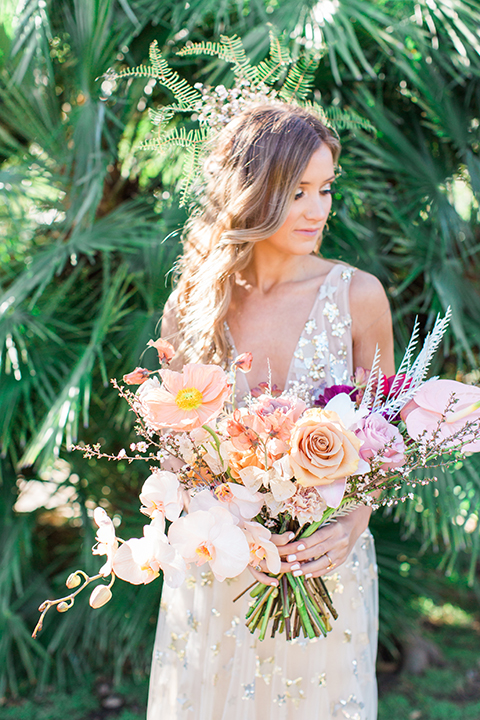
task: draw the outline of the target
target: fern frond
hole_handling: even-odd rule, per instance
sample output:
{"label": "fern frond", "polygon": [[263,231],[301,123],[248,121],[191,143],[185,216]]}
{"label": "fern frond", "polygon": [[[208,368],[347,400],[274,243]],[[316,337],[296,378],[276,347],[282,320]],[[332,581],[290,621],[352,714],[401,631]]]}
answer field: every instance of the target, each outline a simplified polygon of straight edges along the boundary
{"label": "fern frond", "polygon": [[157,109],[148,108],[148,112],[149,118],[153,125],[161,127],[165,126],[174,115],[177,108],[175,108],[172,106],[167,106]]}
{"label": "fern frond", "polygon": [[200,93],[195,89],[184,79],[179,76],[177,72],[172,69],[164,58],[159,50],[157,41],[153,41],[150,46],[149,50],[150,66],[141,65],[137,67],[124,69],[112,75],[115,79],[119,79],[127,77],[146,77],[156,79],[159,84],[162,85],[172,92],[180,108],[187,110],[193,110],[197,101],[202,98]]}
{"label": "fern frond", "polygon": [[167,146],[174,146],[189,149],[189,148],[200,147],[207,141],[209,134],[208,130],[204,128],[198,128],[192,129],[187,132],[183,126],[179,129],[175,128],[171,132],[162,134],[159,137],[146,140],[139,146],[143,149],[155,147],[161,149]]}
{"label": "fern frond", "polygon": [[153,69],[157,72],[158,82],[168,88],[172,93],[180,106],[193,110],[195,102],[200,98],[199,92],[190,85],[185,79],[180,77],[177,72],[171,69],[159,50],[157,41],[153,41],[150,45],[149,52],[150,61]]}
{"label": "fern frond", "polygon": [[271,85],[278,80],[284,68],[292,62],[289,50],[275,34],[270,30],[270,46],[269,59],[260,62],[257,66],[257,75],[259,82],[267,83]]}
{"label": "fern frond", "polygon": [[140,65],[133,68],[125,68],[117,72],[111,73],[110,72],[105,76],[116,80],[124,78],[133,77],[146,77],[151,78],[158,79],[158,74],[156,70],[150,66]]}
{"label": "fern frond", "polygon": [[182,148],[185,152],[183,158],[183,178],[181,186],[180,205],[185,205],[189,190],[195,178],[199,176],[201,154],[210,134],[210,129],[202,127],[193,129],[187,132],[183,126],[179,129],[175,128],[170,133],[164,133],[160,132],[158,137],[146,140],[139,146],[143,149],[154,149],[164,152],[172,148]]}
{"label": "fern frond", "polygon": [[349,111],[342,110],[338,107],[334,106],[330,106],[324,109],[325,115],[331,124],[337,129],[355,130],[360,129],[375,134],[376,130],[370,121],[351,110]]}
{"label": "fern frond", "polygon": [[231,37],[227,36],[221,36],[220,38],[223,46],[230,59],[228,61],[234,65],[235,76],[244,78],[255,85],[258,84],[258,77],[256,68],[252,66],[246,55],[241,39],[236,34]]}
{"label": "fern frond", "polygon": [[205,55],[217,57],[232,63],[232,56],[228,52],[223,45],[217,42],[206,41],[196,43],[192,43],[176,52],[177,55],[181,57]]}
{"label": "fern frond", "polygon": [[319,63],[319,58],[312,55],[311,56],[299,59],[289,70],[280,92],[280,98],[286,102],[291,102],[294,100],[304,100],[310,92],[314,82],[315,72]]}
{"label": "fern frond", "polygon": [[231,36],[220,36],[220,43],[208,41],[204,41],[199,43],[194,43],[176,52],[180,57],[188,56],[205,55],[218,57],[218,58],[234,65],[235,76],[247,79],[251,83],[258,84],[257,70],[250,62],[247,57],[240,37],[235,35]]}

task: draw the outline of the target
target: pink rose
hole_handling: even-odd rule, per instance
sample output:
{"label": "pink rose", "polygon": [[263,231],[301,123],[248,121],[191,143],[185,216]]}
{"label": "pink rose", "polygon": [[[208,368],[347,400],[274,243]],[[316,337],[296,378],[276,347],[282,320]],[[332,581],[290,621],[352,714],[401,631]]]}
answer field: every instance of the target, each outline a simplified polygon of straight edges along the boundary
{"label": "pink rose", "polygon": [[299,484],[305,487],[328,485],[339,479],[343,479],[351,475],[357,470],[359,462],[359,451],[361,443],[354,433],[346,429],[336,412],[314,408],[305,412],[303,416],[295,423],[291,437],[290,465]]}
{"label": "pink rose", "polygon": [[[414,440],[422,436],[431,439],[434,433],[438,431],[438,437],[439,441],[460,432],[468,422],[476,422],[476,426],[471,429],[461,440],[472,440],[464,445],[461,449],[468,452],[480,452],[480,388],[455,381],[444,379],[427,381],[419,390],[411,401],[406,404],[400,414],[406,424],[408,433]],[[447,447],[455,447],[457,443],[453,440]],[[456,400],[452,405],[452,398]]]}
{"label": "pink rose", "polygon": [[362,428],[358,429],[355,433],[357,437],[363,442],[359,452],[361,458],[369,462],[373,458],[380,460],[381,466],[394,467],[398,467],[404,463],[404,455],[405,447],[403,439],[397,428],[386,421],[382,415],[376,413],[372,413],[364,419]]}

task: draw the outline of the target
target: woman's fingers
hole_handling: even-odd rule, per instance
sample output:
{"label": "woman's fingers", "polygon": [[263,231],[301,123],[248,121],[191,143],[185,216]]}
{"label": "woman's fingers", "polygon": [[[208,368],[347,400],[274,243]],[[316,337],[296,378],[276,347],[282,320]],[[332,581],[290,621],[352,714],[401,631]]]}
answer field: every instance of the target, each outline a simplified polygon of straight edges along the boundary
{"label": "woman's fingers", "polygon": [[281,547],[286,545],[295,537],[295,533],[291,532],[287,532],[280,534],[272,534],[270,539],[277,547]]}
{"label": "woman's fingers", "polygon": [[331,547],[335,542],[335,535],[334,524],[323,527],[310,536],[305,538],[300,538],[295,541],[279,547],[279,553],[282,558],[288,562],[303,561],[313,557],[317,557],[322,554],[322,548],[328,544]]}
{"label": "woman's fingers", "polygon": [[[261,570],[258,570],[253,567],[249,565],[248,569],[254,578],[259,582],[265,585],[272,586],[278,586],[278,580],[275,578],[270,576]],[[260,563],[257,567],[263,567]]]}
{"label": "woman's fingers", "polygon": [[335,561],[334,551],[332,549],[331,553],[326,553],[319,558],[302,564],[301,567],[302,576],[307,578],[312,577],[317,577],[325,575],[334,570],[336,567],[344,562],[345,558],[338,562]]}

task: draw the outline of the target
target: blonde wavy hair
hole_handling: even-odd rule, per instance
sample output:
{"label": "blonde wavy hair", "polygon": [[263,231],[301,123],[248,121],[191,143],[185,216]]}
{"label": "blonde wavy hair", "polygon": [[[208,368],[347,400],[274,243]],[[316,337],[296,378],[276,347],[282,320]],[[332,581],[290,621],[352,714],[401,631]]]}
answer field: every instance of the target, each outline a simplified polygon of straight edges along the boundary
{"label": "blonde wavy hair", "polygon": [[284,223],[304,172],[313,153],[324,143],[329,147],[336,163],[340,153],[340,144],[333,132],[323,124],[315,114],[301,108],[279,103],[257,106],[239,115],[222,130],[205,164],[207,183],[205,201],[201,211],[194,214],[185,228],[184,253],[177,266],[178,281],[175,297],[179,344],[177,349],[186,361],[226,363],[230,349],[226,333],[225,322],[236,274],[246,268],[251,261],[254,244],[273,235]]}

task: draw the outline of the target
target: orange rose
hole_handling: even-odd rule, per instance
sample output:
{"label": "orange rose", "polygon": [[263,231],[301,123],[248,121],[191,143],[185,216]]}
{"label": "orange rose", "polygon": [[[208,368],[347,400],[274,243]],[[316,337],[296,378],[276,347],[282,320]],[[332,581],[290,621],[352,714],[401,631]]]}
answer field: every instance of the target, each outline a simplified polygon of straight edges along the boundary
{"label": "orange rose", "polygon": [[361,442],[354,433],[346,429],[337,413],[317,408],[307,410],[295,424],[291,437],[290,465],[299,484],[304,487],[328,485],[339,479],[348,477],[357,470],[359,462],[359,450]]}

